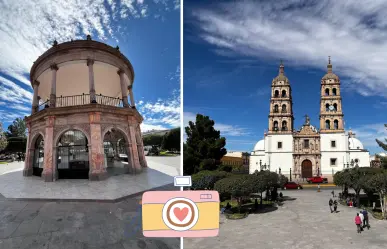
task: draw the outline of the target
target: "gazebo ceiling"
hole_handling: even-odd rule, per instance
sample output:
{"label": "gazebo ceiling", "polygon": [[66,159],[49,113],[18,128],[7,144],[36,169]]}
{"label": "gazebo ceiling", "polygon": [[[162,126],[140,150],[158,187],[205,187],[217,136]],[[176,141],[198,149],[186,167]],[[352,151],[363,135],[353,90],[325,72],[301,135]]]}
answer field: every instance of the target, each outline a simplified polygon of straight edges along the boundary
{"label": "gazebo ceiling", "polygon": [[[60,64],[57,65],[59,69],[57,72],[56,85],[56,97],[65,96],[69,96],[80,95],[89,93],[89,69],[86,63],[83,59],[82,61],[73,61]],[[100,94],[111,97],[122,97],[119,75],[117,74],[118,68],[106,63],[95,61],[93,66],[94,74],[94,78],[96,94]],[[43,101],[50,98],[52,75],[51,69],[46,69],[37,79],[40,83],[38,94]],[[128,86],[129,79],[128,79],[127,75],[124,75],[126,86]]]}

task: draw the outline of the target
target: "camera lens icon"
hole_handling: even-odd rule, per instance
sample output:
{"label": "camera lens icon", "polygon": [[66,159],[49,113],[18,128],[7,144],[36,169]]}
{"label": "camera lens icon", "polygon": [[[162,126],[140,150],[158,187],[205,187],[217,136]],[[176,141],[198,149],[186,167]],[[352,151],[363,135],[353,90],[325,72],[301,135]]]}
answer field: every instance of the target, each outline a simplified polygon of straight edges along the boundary
{"label": "camera lens icon", "polygon": [[185,198],[175,198],[168,200],[165,204],[163,208],[162,215],[163,220],[166,226],[173,230],[178,231],[185,231],[191,229],[197,223],[199,216],[198,208],[194,202],[189,199]]}

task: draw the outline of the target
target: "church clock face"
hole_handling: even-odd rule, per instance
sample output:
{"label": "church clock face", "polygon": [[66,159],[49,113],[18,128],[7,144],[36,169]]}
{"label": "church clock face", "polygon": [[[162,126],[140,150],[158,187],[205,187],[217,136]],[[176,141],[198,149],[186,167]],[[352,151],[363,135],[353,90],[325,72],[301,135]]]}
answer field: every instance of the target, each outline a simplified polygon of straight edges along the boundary
{"label": "church clock face", "polygon": [[334,110],[334,106],[332,105],[330,105],[329,108],[330,111],[333,111]]}

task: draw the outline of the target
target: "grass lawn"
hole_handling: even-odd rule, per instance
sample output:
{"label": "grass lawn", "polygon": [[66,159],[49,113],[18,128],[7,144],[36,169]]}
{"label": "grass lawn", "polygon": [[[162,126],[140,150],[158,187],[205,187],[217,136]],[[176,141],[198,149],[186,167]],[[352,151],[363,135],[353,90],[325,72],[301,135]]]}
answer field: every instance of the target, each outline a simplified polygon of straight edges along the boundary
{"label": "grass lawn", "polygon": [[176,156],[176,154],[169,153],[165,151],[161,151],[159,154],[159,156]]}
{"label": "grass lawn", "polygon": [[[220,203],[220,208],[225,207],[226,207],[227,203],[229,202],[231,206],[231,210],[235,216],[236,217],[230,217],[230,219],[237,219],[237,215],[242,216],[248,213],[252,210],[255,210],[255,201],[253,198],[245,200],[245,203],[242,204],[240,212],[239,211],[238,204],[236,200],[227,200]],[[274,204],[273,203],[272,201],[267,201],[263,200],[262,205],[261,207],[260,203],[260,199],[257,199],[258,205],[258,209],[263,208],[270,207]],[[242,217],[239,218],[241,218],[248,217],[246,216]]]}
{"label": "grass lawn", "polygon": [[8,162],[0,162],[0,164],[8,164]]}
{"label": "grass lawn", "polygon": [[226,217],[229,219],[242,219],[247,217],[248,215],[248,213],[235,213],[231,214],[226,214]]}

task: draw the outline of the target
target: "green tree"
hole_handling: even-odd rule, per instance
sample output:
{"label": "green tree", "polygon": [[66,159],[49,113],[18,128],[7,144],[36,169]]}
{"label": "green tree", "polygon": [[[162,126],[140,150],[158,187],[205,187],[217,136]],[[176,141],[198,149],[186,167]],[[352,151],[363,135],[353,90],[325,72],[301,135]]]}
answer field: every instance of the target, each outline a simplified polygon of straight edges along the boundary
{"label": "green tree", "polygon": [[220,131],[214,129],[215,122],[208,117],[200,114],[197,114],[195,122],[190,121],[188,126],[184,128],[187,135],[187,140],[184,146],[183,157],[184,175],[192,175],[203,169],[216,170],[221,163],[221,159],[228,151],[224,148],[226,144],[226,139],[220,136]]}
{"label": "green tree", "polygon": [[387,197],[387,172],[385,169],[383,172],[376,174],[368,179],[367,184],[378,193],[380,201],[382,212],[384,219],[386,216],[386,209],[387,203],[386,205]]}
{"label": "green tree", "polygon": [[21,137],[26,138],[26,124],[25,120],[20,118],[16,118],[11,125],[8,126],[8,130],[6,134],[6,135],[8,138],[13,137]]}
{"label": "green tree", "polygon": [[163,139],[163,136],[159,135],[151,134],[143,137],[143,142],[144,146],[154,146],[161,147]]}
{"label": "green tree", "polygon": [[[385,143],[377,139],[376,140],[377,144],[382,148],[383,148],[383,150],[387,151],[387,138],[385,138],[386,143],[385,141]],[[386,127],[387,130],[387,124],[383,125]]]}
{"label": "green tree", "polygon": [[7,138],[6,138],[4,130],[3,129],[3,125],[1,121],[0,123],[0,152],[4,150],[7,146],[8,142],[7,143]]}
{"label": "green tree", "polygon": [[166,150],[176,151],[180,151],[180,145],[181,131],[180,127],[178,128],[172,129],[166,134],[164,136],[162,140],[162,148]]}
{"label": "green tree", "polygon": [[[378,157],[381,161],[381,165],[382,163],[381,167],[385,169],[387,169],[387,157],[385,157],[377,155],[377,159]],[[386,137],[385,140],[386,142],[383,142],[377,139],[376,140],[377,144],[385,151],[387,151],[387,139]],[[387,130],[387,124],[383,125],[386,127]]]}

